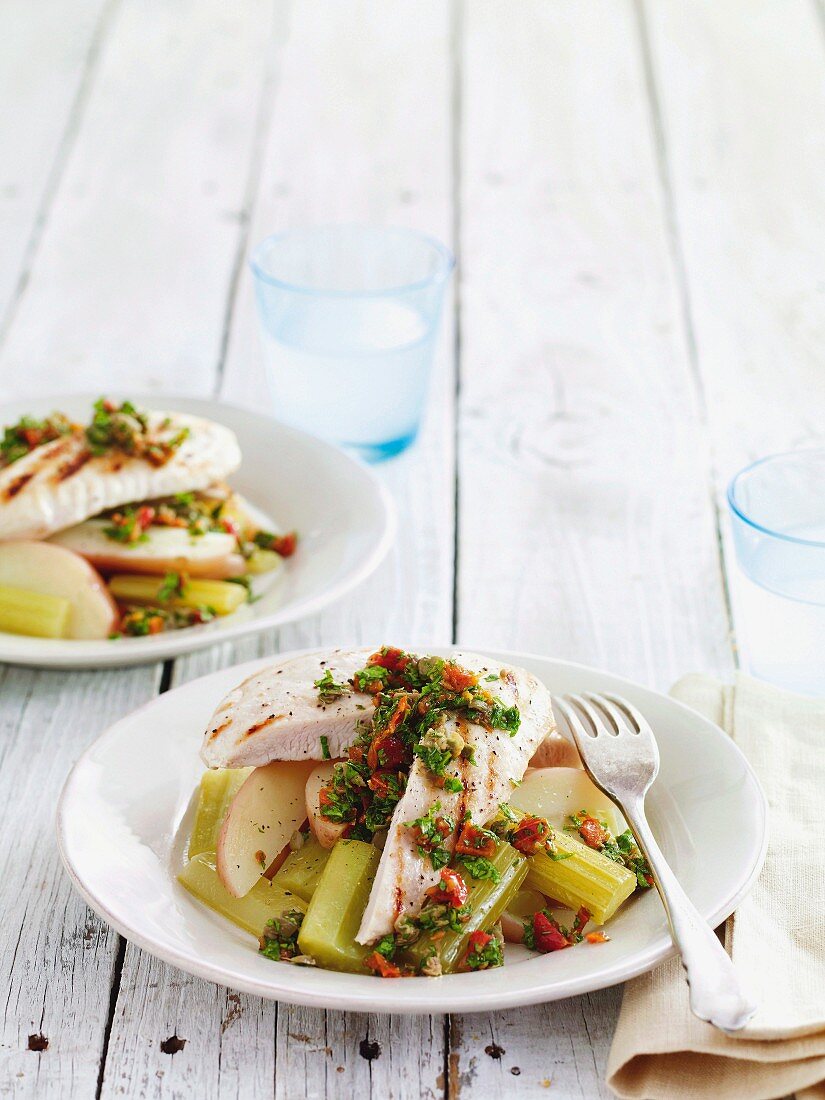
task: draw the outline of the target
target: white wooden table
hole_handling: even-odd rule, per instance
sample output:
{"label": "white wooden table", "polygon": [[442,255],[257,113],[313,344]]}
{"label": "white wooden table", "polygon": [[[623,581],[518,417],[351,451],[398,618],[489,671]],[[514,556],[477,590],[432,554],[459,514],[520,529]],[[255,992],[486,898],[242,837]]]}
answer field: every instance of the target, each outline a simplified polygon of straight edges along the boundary
{"label": "white wooden table", "polygon": [[605,1097],[604,1066],[621,997],[620,988],[533,1009],[449,1018],[356,1016],[270,1004],[208,985],[159,963],[120,939],[84,908],[60,870],[52,833],[55,798],[73,760],[112,719],[172,685],[226,664],[297,645],[415,638],[532,650],[603,666],[664,689],[690,669],[729,674],[735,661],[726,589],[720,496],[726,477],[754,455],[823,438],[823,205],[825,58],[822,12],[806,0],[470,0],[452,7],[448,0],[295,0],[5,0],[0,22],[0,399],[79,388],[215,393],[254,406],[263,398],[246,254],[252,241],[281,226],[333,220],[392,222],[425,229],[452,243],[459,263],[429,418],[419,446],[382,470],[405,518],[399,547],[367,588],[316,618],[264,638],[157,666],[89,675],[0,668],[0,864],[3,1014],[0,1095],[33,1097],[451,1097]]}

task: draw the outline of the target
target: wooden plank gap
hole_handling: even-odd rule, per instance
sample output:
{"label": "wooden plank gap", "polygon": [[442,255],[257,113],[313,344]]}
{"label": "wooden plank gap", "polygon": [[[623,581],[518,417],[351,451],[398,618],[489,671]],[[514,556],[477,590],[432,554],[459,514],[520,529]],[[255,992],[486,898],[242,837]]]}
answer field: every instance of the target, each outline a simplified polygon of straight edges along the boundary
{"label": "wooden plank gap", "polygon": [[118,946],[113,969],[109,998],[109,1008],[103,1038],[95,1096],[95,1100],[100,1100],[103,1086],[108,1052],[123,970],[126,950],[126,941],[124,937],[118,935]]}
{"label": "wooden plank gap", "polygon": [[265,62],[250,154],[249,171],[239,223],[238,241],[229,282],[215,377],[214,394],[219,397],[223,386],[225,367],[243,269],[248,249],[254,210],[262,177],[267,140],[274,115],[274,106],[277,88],[276,65],[277,47],[285,42],[288,35],[288,28],[284,19],[282,26],[277,17],[279,6],[278,0],[272,0],[273,14],[271,26],[270,45]]}
{"label": "wooden plank gap", "polygon": [[[698,408],[703,426],[709,431],[708,400],[700,365],[697,339],[686,264],[675,201],[667,140],[652,48],[645,10],[645,0],[633,0],[633,5],[650,117],[654,151],[664,210],[666,234],[679,301],[687,354],[687,360],[697,395]],[[708,462],[710,474],[709,494],[714,521],[719,572],[734,661],[739,667],[738,648],[735,643],[735,630],[731,591],[725,560],[723,517],[715,489],[718,479],[714,449],[709,438],[708,443]]]}
{"label": "wooden plank gap", "polygon": [[68,160],[78,134],[97,71],[102,49],[116,10],[122,0],[109,0],[101,12],[90,42],[81,77],[69,111],[66,126],[57,148],[54,160],[46,179],[42,196],[37,208],[30,235],[23,254],[19,276],[0,323],[0,348],[4,344],[20,303],[27,289],[35,261],[55,196],[61,183]]}
{"label": "wooden plank gap", "polygon": [[707,402],[704,384],[698,362],[698,351],[684,256],[674,198],[665,131],[654,63],[644,8],[644,0],[632,0],[638,34],[640,54],[647,96],[655,157],[665,216],[666,239],[670,250],[682,317],[688,356],[688,361],[695,386],[703,422],[707,423]]}

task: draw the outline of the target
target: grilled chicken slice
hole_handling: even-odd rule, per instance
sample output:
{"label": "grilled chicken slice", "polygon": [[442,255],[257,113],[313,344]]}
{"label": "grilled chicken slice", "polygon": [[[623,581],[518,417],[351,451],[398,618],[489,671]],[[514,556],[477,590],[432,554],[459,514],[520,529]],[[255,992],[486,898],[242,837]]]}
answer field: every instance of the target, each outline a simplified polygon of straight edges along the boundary
{"label": "grilled chicken slice", "polygon": [[209,768],[261,766],[275,760],[325,759],[320,738],[326,737],[329,753],[334,758],[342,755],[355,736],[358,719],[372,716],[372,707],[367,696],[348,692],[331,702],[321,703],[315,683],[329,670],[334,682],[344,684],[365,664],[373,649],[337,649],[302,655],[264,669],[250,677],[226,696],[210,721],[201,750],[201,758]]}
{"label": "grilled chicken slice", "polygon": [[205,489],[238,469],[242,458],[234,432],[212,421],[180,413],[149,412],[149,428],[162,439],[172,438],[186,427],[190,433],[162,466],[155,466],[143,458],[131,457],[115,449],[96,457],[87,449],[85,435],[80,430],[39,446],[0,471],[0,539],[41,539],[117,505],[172,495],[179,492]]}
{"label": "grilled chicken slice", "polygon": [[[455,663],[483,677],[498,672],[498,679],[483,685],[506,706],[517,705],[522,719],[517,733],[512,738],[506,730],[488,730],[458,717],[448,719],[447,730],[455,726],[474,751],[475,765],[461,760],[461,776],[465,790],[454,796],[436,787],[420,760],[413,764],[405,793],[396,808],[357,939],[366,945],[393,931],[396,921],[404,915],[416,916],[425,901],[426,890],[438,881],[439,873],[433,871],[429,858],[418,853],[414,831],[405,824],[424,815],[438,801],[441,805],[440,814],[452,817],[458,827],[467,812],[476,824],[484,824],[493,817],[501,803],[508,800],[515,784],[520,780],[538,746],[555,729],[549,691],[535,677],[521,669],[500,666],[488,659],[474,654],[457,653],[452,656]],[[445,840],[445,847],[452,852],[456,835]]]}

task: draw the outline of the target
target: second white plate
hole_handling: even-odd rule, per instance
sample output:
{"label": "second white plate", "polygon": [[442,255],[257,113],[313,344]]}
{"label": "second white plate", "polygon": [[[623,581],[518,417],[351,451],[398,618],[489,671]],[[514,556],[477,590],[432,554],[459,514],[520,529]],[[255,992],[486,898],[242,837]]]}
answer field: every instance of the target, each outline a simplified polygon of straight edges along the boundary
{"label": "second white plate", "polygon": [[[204,625],[147,637],[96,641],[52,640],[0,633],[0,662],[58,668],[94,668],[129,665],[164,659],[303,618],[333,602],[369,576],[389,550],[395,534],[395,511],[389,493],[365,465],[324,441],[262,415],[212,400],[155,395],[110,395],[119,398],[126,396],[142,407],[186,412],[218,421],[236,432],[243,455],[242,467],[229,479],[231,485],[284,530],[298,530],[300,546],[274,585],[260,599],[229,616]],[[0,425],[15,423],[24,413],[42,417],[57,409],[85,422],[98,395],[72,395],[17,402],[0,407]]]}
{"label": "second white plate", "polygon": [[[198,755],[203,732],[217,702],[247,675],[273,661],[269,658],[223,670],[167,693],[115,724],[84,754],[68,779],[59,805],[57,827],[61,855],[75,885],[90,906],[116,930],[147,951],[195,975],[251,994],[300,1004],[365,1012],[472,1012],[554,1000],[618,983],[651,968],[674,952],[660,901],[653,890],[630,901],[610,924],[610,942],[597,946],[586,944],[544,956],[531,956],[522,948],[510,949],[504,970],[392,981],[270,962],[259,954],[255,940],[194,900],[176,881],[186,841],[181,827],[203,768]],[[673,699],[602,671],[541,657],[484,650],[495,659],[532,670],[553,692],[611,691],[629,698],[651,722],[660,748],[661,770],[648,798],[649,817],[657,839],[691,899],[714,927],[732,912],[755,879],[763,862],[767,839],[765,800],[752,770],[733,742],[713,723]],[[448,656],[450,648],[417,649]]]}

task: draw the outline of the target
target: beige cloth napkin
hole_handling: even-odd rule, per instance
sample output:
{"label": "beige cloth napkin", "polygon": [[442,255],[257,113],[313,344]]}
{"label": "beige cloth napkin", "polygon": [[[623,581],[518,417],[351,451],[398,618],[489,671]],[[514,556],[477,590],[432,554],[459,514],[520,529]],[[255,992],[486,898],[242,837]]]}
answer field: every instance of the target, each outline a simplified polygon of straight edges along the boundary
{"label": "beige cloth napkin", "polygon": [[607,1083],[619,1097],[672,1100],[770,1100],[795,1093],[800,1100],[825,1100],[825,705],[739,675],[733,688],[703,676],[688,676],[674,687],[672,695],[705,714],[732,735],[756,771],[768,799],[770,838],[766,865],[756,885],[726,926],[726,945],[749,992],[760,1006],[752,1022],[735,1036],[727,1036],[692,1016],[680,961],[674,959],[627,985],[608,1064]]}

